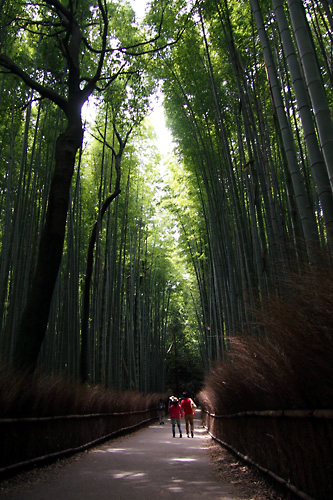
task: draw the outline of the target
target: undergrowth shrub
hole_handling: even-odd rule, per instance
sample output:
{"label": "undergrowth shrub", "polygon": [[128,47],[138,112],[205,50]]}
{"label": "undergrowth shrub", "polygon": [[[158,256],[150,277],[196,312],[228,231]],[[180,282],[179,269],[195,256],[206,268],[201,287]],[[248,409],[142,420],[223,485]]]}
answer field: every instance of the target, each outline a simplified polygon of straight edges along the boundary
{"label": "undergrowth shrub", "polygon": [[256,322],[256,335],[244,332],[230,340],[230,350],[223,361],[217,364],[213,370],[206,376],[204,388],[198,396],[201,401],[211,412],[224,414],[250,410],[307,409],[323,409],[332,407],[333,384],[333,270],[329,267],[303,270],[302,275],[292,275],[288,281],[288,286],[282,283],[280,296],[268,296],[255,312]]}
{"label": "undergrowth shrub", "polygon": [[0,418],[12,418],[35,417],[103,413],[128,412],[151,408],[157,408],[158,402],[163,395],[157,394],[151,394],[145,395],[131,391],[125,392],[104,389],[101,385],[91,387],[70,381],[60,376],[49,376],[38,373],[31,375],[16,374],[4,368],[0,374]]}
{"label": "undergrowth shrub", "polygon": [[[0,423],[0,478],[17,472],[23,468],[33,467],[37,463],[46,463],[59,457],[66,456],[123,433],[127,433],[157,418],[157,407],[161,394],[152,394],[146,395],[133,392],[124,392],[107,390],[100,386],[91,387],[70,381],[59,376],[55,377],[38,374],[22,376],[3,369],[0,375],[0,419],[4,419]],[[52,417],[42,420],[38,420],[43,417]]]}
{"label": "undergrowth shrub", "polygon": [[[266,298],[253,316],[256,320],[254,335],[244,331],[230,342],[231,347],[224,360],[216,365],[206,378],[204,388],[198,396],[202,405],[209,413],[204,412],[205,423],[212,435],[231,449],[270,473],[288,488],[295,488],[301,498],[328,500],[333,498],[333,474],[332,453],[333,423],[331,414],[332,406],[333,384],[333,271],[327,266],[320,269],[306,269],[301,276],[295,275],[280,285],[280,294]],[[265,414],[255,413],[265,410],[292,410],[325,410],[314,415],[310,412],[271,413]],[[252,409],[253,413],[243,413]]]}

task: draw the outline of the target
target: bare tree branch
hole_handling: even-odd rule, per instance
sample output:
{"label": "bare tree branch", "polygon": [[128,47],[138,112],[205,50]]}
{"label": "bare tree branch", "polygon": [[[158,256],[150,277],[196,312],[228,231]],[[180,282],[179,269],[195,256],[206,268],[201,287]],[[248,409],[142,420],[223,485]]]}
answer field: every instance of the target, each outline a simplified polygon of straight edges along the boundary
{"label": "bare tree branch", "polygon": [[102,47],[99,59],[97,68],[94,76],[90,80],[85,88],[85,92],[91,93],[94,89],[101,75],[103,65],[105,58],[107,46],[108,24],[108,19],[106,1],[104,0],[98,0],[99,9],[102,15],[103,23],[104,26],[102,36]]}
{"label": "bare tree branch", "polygon": [[59,94],[52,89],[48,87],[44,86],[32,78],[23,70],[11,59],[7,55],[0,54],[0,65],[7,70],[12,73],[20,77],[31,89],[35,90],[42,96],[49,99],[57,105],[67,114],[67,101]]}

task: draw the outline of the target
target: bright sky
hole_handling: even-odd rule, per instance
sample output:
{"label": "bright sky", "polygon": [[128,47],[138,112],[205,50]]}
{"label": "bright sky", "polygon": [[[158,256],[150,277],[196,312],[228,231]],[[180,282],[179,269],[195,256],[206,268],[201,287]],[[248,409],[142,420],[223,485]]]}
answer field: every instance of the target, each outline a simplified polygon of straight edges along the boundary
{"label": "bright sky", "polygon": [[132,7],[136,13],[136,15],[140,18],[142,18],[145,12],[145,9],[148,2],[147,0],[130,0],[130,5],[131,3]]}
{"label": "bright sky", "polygon": [[[157,146],[162,156],[172,152],[174,147],[171,134],[169,130],[166,126],[166,124],[163,107],[163,96],[158,93],[159,97],[152,98],[153,110],[149,116],[149,118],[154,128],[157,139]],[[93,98],[90,98],[88,102],[83,106],[82,113],[83,119],[90,122],[95,118],[96,110]],[[138,17],[143,17],[146,5],[148,2],[145,0],[130,0],[131,3]]]}
{"label": "bright sky", "polygon": [[169,130],[166,126],[165,118],[162,101],[156,102],[158,101],[154,100],[154,108],[152,112],[149,117],[154,128],[156,134],[157,140],[157,145],[159,150],[162,155],[172,152],[174,145],[172,142],[172,138],[171,134]]}
{"label": "bright sky", "polygon": [[[154,102],[154,109],[149,118],[155,130],[157,138],[157,145],[159,149],[161,154],[171,153],[173,149],[172,138],[171,134],[169,130],[166,125],[162,102],[163,100],[160,95],[159,100],[155,99]],[[130,2],[137,15],[138,19],[142,18],[144,16],[146,7],[149,2],[146,0],[130,0]]]}

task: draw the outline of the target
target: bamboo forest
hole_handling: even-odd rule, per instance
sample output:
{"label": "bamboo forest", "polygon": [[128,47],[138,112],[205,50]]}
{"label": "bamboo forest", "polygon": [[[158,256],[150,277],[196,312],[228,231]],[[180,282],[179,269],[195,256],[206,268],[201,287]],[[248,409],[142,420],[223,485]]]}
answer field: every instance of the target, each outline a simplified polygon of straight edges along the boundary
{"label": "bamboo forest", "polygon": [[[279,295],[279,284],[293,273],[301,275],[303,265],[316,266],[324,257],[328,271],[333,242],[332,1],[305,0],[239,1],[216,0],[152,1],[141,18],[136,17],[132,2],[103,0],[79,0],[1,1],[1,119],[1,200],[0,335],[2,358],[20,369],[39,369],[123,390],[162,391],[173,382],[190,384],[195,392],[214,363],[224,358],[233,337],[241,331],[258,338],[254,312],[269,294]],[[163,105],[174,148],[161,155],[149,114],[157,100]]]}
{"label": "bamboo forest", "polygon": [[[333,0],[0,0],[0,425],[12,425],[8,419],[87,414],[104,414],[128,408],[150,412],[150,418],[157,418],[157,401],[188,391],[203,409],[205,424],[216,437],[269,470],[308,499],[332,499],[333,379],[333,269]],[[40,428],[32,439],[23,429],[21,439],[31,439],[14,458],[0,455],[6,466],[58,451],[64,432],[58,431],[56,447],[33,452],[34,443],[42,441]],[[36,398],[43,385],[51,392],[38,407]],[[116,403],[107,405],[100,391],[117,394]],[[15,449],[0,431],[0,450]],[[73,385],[65,398],[65,389],[56,389],[57,380]],[[85,442],[94,442],[93,426],[86,427]],[[78,386],[84,393],[81,409],[76,406]],[[291,422],[288,432],[272,421]],[[246,424],[258,416],[260,424]]]}
{"label": "bamboo forest", "polygon": [[[277,298],[315,268],[328,279],[333,241],[332,1],[328,0],[250,0],[153,0],[139,17],[133,2],[110,0],[1,0],[0,183],[0,252],[0,341],[2,361],[20,370],[41,371],[120,390],[134,390],[145,393],[181,389],[184,384],[196,393],[202,386],[204,377],[232,348],[234,338],[259,339],[266,337],[256,314],[270,316],[266,298]],[[157,102],[163,109],[172,138],[172,149],[161,153],[150,114]],[[332,334],[332,323],[324,331]]]}

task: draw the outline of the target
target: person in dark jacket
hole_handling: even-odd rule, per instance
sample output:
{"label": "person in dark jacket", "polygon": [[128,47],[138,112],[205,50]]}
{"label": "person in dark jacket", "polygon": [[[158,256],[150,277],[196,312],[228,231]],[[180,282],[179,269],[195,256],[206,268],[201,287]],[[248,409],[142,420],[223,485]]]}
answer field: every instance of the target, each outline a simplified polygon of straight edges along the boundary
{"label": "person in dark jacket", "polygon": [[161,398],[158,405],[158,409],[159,421],[160,425],[164,425],[165,407],[164,403],[162,399]]}

